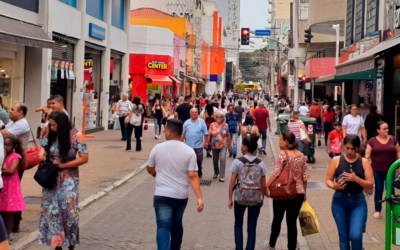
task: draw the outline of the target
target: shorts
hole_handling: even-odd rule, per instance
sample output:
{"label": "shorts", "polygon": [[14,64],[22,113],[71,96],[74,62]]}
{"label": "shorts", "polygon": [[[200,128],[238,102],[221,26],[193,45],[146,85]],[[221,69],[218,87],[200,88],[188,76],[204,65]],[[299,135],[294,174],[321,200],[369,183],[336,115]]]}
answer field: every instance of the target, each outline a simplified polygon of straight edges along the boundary
{"label": "shorts", "polygon": [[322,129],[321,122],[318,122],[318,120],[314,127],[315,133],[317,134],[321,133]]}
{"label": "shorts", "polygon": [[337,153],[331,152],[330,154],[329,152],[329,157],[332,158],[334,158],[336,156],[340,156],[341,154],[342,153]]}

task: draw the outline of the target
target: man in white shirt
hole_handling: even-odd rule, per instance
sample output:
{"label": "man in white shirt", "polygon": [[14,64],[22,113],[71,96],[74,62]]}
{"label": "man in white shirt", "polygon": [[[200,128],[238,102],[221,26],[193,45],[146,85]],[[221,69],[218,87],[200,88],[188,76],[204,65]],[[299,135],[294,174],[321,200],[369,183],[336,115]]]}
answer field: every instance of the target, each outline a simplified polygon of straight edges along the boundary
{"label": "man in white shirt", "polygon": [[125,92],[122,96],[122,100],[119,100],[116,105],[117,109],[117,111],[116,111],[119,116],[119,121],[121,129],[121,133],[122,137],[121,140],[126,141],[127,137],[127,127],[124,121],[132,105],[132,104],[128,99],[128,94],[126,93]]}
{"label": "man in white shirt", "polygon": [[154,196],[154,206],[156,215],[157,227],[157,243],[158,249],[181,249],[183,230],[182,219],[188,200],[191,185],[198,199],[198,204],[197,211],[201,212],[204,207],[198,174],[197,160],[196,155],[192,148],[183,143],[181,139],[183,128],[183,122],[177,119],[169,119],[165,127],[165,134],[167,141],[156,145],[152,150],[148,161],[147,172],[156,178],[156,188]]}
{"label": "man in white shirt", "polygon": [[302,102],[300,107],[299,110],[300,114],[306,116],[309,112],[309,110],[305,103],[306,102]]}
{"label": "man in white shirt", "polygon": [[7,124],[5,130],[17,136],[22,140],[24,149],[28,149],[29,138],[30,132],[30,127],[28,122],[26,118],[25,117],[27,113],[27,107],[24,103],[18,102],[20,103],[14,103],[9,112],[10,114],[10,118],[11,122]]}

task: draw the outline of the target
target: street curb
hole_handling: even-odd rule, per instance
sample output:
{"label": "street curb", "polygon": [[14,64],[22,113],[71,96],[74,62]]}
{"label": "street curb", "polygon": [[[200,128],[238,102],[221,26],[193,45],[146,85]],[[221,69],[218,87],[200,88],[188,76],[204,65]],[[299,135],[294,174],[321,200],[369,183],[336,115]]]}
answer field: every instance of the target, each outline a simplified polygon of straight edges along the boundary
{"label": "street curb", "polygon": [[[306,238],[301,235],[301,228],[299,222],[299,220],[297,220],[297,226],[298,232],[297,241],[301,250],[309,250],[310,248],[306,239]],[[275,163],[276,161],[278,153],[273,145],[273,142],[271,136],[266,136],[268,137],[269,144],[271,148],[273,155]],[[272,199],[269,199],[268,205],[269,203],[269,208],[270,212],[271,220],[273,219],[273,208]],[[271,135],[271,133],[269,134]]]}
{"label": "street curb", "polygon": [[[95,201],[105,196],[115,189],[117,188],[132,178],[146,168],[147,164],[147,162],[143,164],[138,168],[131,172],[121,179],[115,182],[101,191],[88,197],[78,204],[81,211]],[[38,240],[39,236],[40,236],[39,229],[38,229],[33,232],[17,241],[15,244],[11,245],[12,249],[15,250],[19,250],[23,249],[35,241]]]}

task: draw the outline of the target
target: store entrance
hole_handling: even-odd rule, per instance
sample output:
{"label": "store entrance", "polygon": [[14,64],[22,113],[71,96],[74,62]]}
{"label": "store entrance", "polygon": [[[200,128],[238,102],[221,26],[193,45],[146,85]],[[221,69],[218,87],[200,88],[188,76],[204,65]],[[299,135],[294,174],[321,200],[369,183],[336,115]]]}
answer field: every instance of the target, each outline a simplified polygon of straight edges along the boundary
{"label": "store entrance", "polygon": [[89,130],[99,128],[103,126],[101,122],[102,120],[100,108],[101,82],[101,52],[90,48],[85,48],[85,56],[84,79],[84,90],[83,88],[84,95],[87,99],[87,107],[91,110],[97,112],[94,114],[87,112],[86,115],[86,130]]}

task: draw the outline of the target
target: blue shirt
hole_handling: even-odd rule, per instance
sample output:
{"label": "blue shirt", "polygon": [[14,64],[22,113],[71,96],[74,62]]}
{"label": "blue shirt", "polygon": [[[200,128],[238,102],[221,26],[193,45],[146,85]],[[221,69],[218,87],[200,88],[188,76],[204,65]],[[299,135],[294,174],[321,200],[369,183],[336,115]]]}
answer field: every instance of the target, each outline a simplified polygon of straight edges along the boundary
{"label": "blue shirt", "polygon": [[238,127],[238,122],[241,122],[241,118],[239,114],[235,113],[232,113],[232,115],[230,112],[226,113],[226,121],[229,126],[229,132],[232,133],[237,133]]}
{"label": "blue shirt", "polygon": [[186,141],[185,139],[185,141],[186,145],[194,149],[202,148],[203,146],[203,137],[208,134],[208,132],[206,124],[204,120],[200,118],[199,117],[197,123],[194,123],[192,119],[189,119],[184,123],[183,128],[183,134],[185,134]]}

